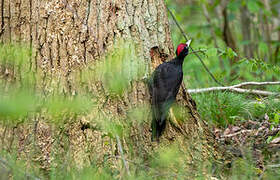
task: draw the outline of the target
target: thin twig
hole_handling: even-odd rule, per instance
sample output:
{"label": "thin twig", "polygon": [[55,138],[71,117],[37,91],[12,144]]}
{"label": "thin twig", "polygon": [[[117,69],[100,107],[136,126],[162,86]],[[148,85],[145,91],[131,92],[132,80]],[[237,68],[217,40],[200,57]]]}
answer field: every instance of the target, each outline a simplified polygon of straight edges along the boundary
{"label": "thin twig", "polygon": [[124,165],[128,175],[130,176],[131,174],[130,173],[128,164],[126,160],[125,159],[122,146],[120,140],[119,136],[117,135],[116,134],[116,138],[118,146],[122,159]]}
{"label": "thin twig", "polygon": [[201,53],[205,54],[205,50],[195,50],[197,51],[193,51],[188,54]]}
{"label": "thin twig", "polygon": [[4,141],[6,136],[7,126],[5,126],[4,129],[2,136],[2,145],[4,148]]}
{"label": "thin twig", "polygon": [[9,169],[10,167],[8,163],[3,159],[0,157],[0,163],[5,167],[3,168]]}
{"label": "thin twig", "polygon": [[[195,52],[191,46],[189,46],[189,47],[196,56],[200,61],[205,69],[214,81],[218,84],[222,86],[225,86],[217,80],[207,67],[201,58],[198,54],[198,53]],[[176,18],[170,9],[166,6],[166,7],[168,11],[171,15],[174,21],[184,37],[187,42],[189,38],[188,37],[183,30],[176,19]]]}

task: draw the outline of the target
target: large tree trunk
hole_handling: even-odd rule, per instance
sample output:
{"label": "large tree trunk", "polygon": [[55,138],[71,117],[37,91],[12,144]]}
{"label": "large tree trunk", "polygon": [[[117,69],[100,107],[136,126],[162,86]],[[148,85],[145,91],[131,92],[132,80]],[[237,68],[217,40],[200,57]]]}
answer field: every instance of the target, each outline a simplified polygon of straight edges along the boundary
{"label": "large tree trunk", "polygon": [[[161,53],[170,55],[173,49],[169,33],[167,17],[162,2],[158,1],[153,2],[145,1],[124,1],[126,0],[112,1],[85,0],[75,1],[53,1],[19,0],[12,1],[4,0],[1,5],[1,11],[3,15],[0,19],[4,20],[1,24],[3,32],[1,35],[1,41],[23,41],[31,43],[35,49],[36,61],[40,67],[45,66],[56,69],[60,69],[71,68],[76,65],[85,64],[101,57],[114,42],[118,38],[122,37],[128,39],[132,39],[140,45],[139,54],[148,61],[150,58],[150,50],[154,47],[158,47]],[[38,65],[34,62],[34,66]]]}
{"label": "large tree trunk", "polygon": [[[52,1],[44,0],[1,0],[1,23],[0,40],[3,42],[15,42],[20,41],[27,42],[33,49],[33,57],[30,62],[32,70],[39,70],[46,73],[61,73],[68,83],[68,91],[74,94],[75,90],[71,84],[71,73],[78,69],[82,69],[91,62],[99,59],[104,56],[109,48],[113,46],[114,42],[118,39],[133,40],[138,46],[137,50],[138,56],[145,60],[147,67],[154,67],[169,59],[174,55],[165,5],[163,0],[137,0],[135,1],[123,0],[56,0]],[[175,139],[181,144],[183,149],[187,152],[193,152],[194,150],[205,159],[209,158],[214,151],[215,142],[210,132],[205,124],[200,118],[197,111],[195,103],[189,94],[181,88],[180,94],[178,98],[179,103],[183,106],[186,113],[184,117],[184,121],[178,121],[178,117],[172,113],[168,127],[161,141],[161,145],[173,143]],[[70,130],[70,142],[73,146],[72,148],[74,156],[83,159],[87,154],[85,146],[89,146],[94,149],[98,157],[102,158],[106,153],[114,155],[109,146],[103,143],[102,137],[102,133],[91,132],[87,136],[94,139],[95,145],[85,145],[89,142],[78,127],[72,127]],[[146,121],[142,128],[138,126],[131,129],[129,138],[125,140],[124,145],[128,141],[134,144],[135,153],[147,156],[157,144],[153,146],[150,140],[151,134],[149,131],[150,126],[150,122]],[[149,102],[146,86],[141,81],[133,84],[133,91],[124,98],[121,102],[110,104],[105,104],[112,113],[119,113],[119,109],[125,108],[132,104]],[[117,148],[113,144],[111,148]]]}

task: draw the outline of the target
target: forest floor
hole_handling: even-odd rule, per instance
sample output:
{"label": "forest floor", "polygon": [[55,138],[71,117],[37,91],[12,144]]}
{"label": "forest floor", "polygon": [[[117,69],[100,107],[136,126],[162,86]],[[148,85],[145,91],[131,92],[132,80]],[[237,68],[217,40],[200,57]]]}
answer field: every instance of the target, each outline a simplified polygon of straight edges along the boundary
{"label": "forest floor", "polygon": [[[256,168],[256,170],[260,180],[262,177],[267,170],[273,171],[277,171],[280,166],[280,137],[277,137],[272,140],[272,136],[273,137],[280,133],[280,125],[276,126],[269,122],[268,116],[265,116],[262,122],[249,120],[245,122],[234,124],[236,125],[231,125],[226,128],[221,128],[213,127],[213,132],[216,139],[223,148],[223,149],[233,155],[234,159],[242,159],[251,163],[248,163],[252,165]],[[231,167],[232,159],[228,162],[229,167]]]}

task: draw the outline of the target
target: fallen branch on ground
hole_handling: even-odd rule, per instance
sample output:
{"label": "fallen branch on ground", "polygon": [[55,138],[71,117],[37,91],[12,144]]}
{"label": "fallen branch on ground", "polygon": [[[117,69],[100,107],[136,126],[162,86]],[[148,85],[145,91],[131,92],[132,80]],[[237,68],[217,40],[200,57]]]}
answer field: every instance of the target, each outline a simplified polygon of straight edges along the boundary
{"label": "fallen branch on ground", "polygon": [[224,91],[226,90],[234,92],[242,93],[246,93],[258,95],[268,96],[275,95],[279,95],[279,93],[267,91],[258,90],[250,89],[243,89],[239,87],[242,87],[250,85],[259,85],[257,86],[264,85],[280,85],[280,84],[279,80],[278,82],[246,82],[231,86],[225,87],[216,87],[197,89],[190,89],[186,91],[191,94],[192,94],[208,92],[219,91]]}
{"label": "fallen branch on ground", "polygon": [[279,168],[280,166],[280,164],[276,164],[274,165],[267,165],[268,167],[273,168]]}
{"label": "fallen branch on ground", "polygon": [[275,81],[277,82],[245,82],[235,85],[231,86],[233,87],[238,88],[245,86],[252,85],[262,86],[260,85],[280,85],[280,81]]}
{"label": "fallen branch on ground", "polygon": [[225,137],[223,138],[227,138],[235,136],[242,134],[250,133],[253,131],[251,130],[242,130],[235,133],[221,136],[223,137],[221,138]]}

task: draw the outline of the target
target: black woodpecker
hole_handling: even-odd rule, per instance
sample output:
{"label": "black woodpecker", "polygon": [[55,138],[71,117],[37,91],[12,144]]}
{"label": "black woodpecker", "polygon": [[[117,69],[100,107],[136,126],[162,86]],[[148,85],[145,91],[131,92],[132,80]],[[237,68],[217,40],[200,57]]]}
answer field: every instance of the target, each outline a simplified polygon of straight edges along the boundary
{"label": "black woodpecker", "polygon": [[191,41],[189,41],[185,44],[179,44],[176,50],[176,57],[170,61],[162,63],[157,67],[148,81],[149,92],[151,97],[152,114],[153,118],[151,126],[152,128],[152,142],[156,139],[159,143],[159,138],[163,133],[165,129],[168,112],[172,104],[176,99],[183,77],[182,64],[183,66],[184,58],[188,55],[189,49],[189,45]]}

